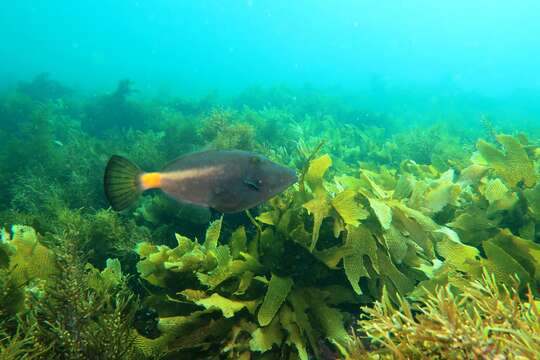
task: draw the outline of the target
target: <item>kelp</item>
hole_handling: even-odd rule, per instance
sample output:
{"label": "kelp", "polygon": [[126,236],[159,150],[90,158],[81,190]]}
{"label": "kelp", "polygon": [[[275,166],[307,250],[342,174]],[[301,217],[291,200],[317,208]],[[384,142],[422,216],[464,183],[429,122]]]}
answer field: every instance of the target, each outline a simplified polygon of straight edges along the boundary
{"label": "kelp", "polygon": [[[465,243],[476,246],[482,249],[487,260],[482,260],[484,266],[498,274],[498,281],[508,284],[509,279],[517,273],[525,284],[529,282],[533,293],[537,294],[538,290],[535,267],[529,265],[526,270],[522,265],[535,263],[538,245],[534,242],[536,223],[536,196],[537,186],[535,186],[536,173],[533,166],[533,161],[524,145],[520,141],[526,140],[500,135],[497,140],[505,145],[506,155],[489,144],[479,143],[479,149],[483,149],[488,164],[499,177],[494,177],[494,173],[483,172],[474,183],[467,184],[466,190],[461,197],[462,206],[456,210],[454,217],[448,223]],[[478,161],[478,157],[473,156],[474,161]],[[520,185],[528,188],[521,190]],[[491,150],[485,150],[489,145]],[[490,155],[492,152],[499,155]],[[506,176],[511,173],[513,177]],[[517,242],[520,246],[516,247]]]}
{"label": "kelp", "polygon": [[[523,135],[496,135],[491,129],[488,141],[471,142],[478,134],[438,125],[410,129],[377,127],[394,120],[379,114],[343,108],[341,103],[317,95],[282,89],[245,99],[246,103],[177,99],[142,102],[132,95],[132,83],[123,80],[114,93],[75,103],[64,97],[39,103],[20,93],[0,98],[0,165],[0,222],[5,228],[0,245],[0,329],[2,357],[19,356],[22,348],[36,358],[80,358],[91,352],[112,358],[207,358],[258,359],[358,358],[370,356],[391,356],[387,349],[374,348],[382,338],[367,323],[380,324],[377,312],[353,329],[361,307],[377,310],[381,299],[389,311],[408,302],[415,323],[430,326],[439,316],[428,311],[429,320],[418,320],[415,306],[451,300],[461,307],[465,287],[481,282],[483,270],[496,277],[497,292],[483,292],[507,305],[506,287],[515,296],[538,296],[539,287],[537,231],[540,219],[538,174],[540,150]],[[247,215],[226,216],[207,225],[215,215],[211,210],[176,204],[156,193],[146,196],[134,213],[118,214],[106,209],[100,186],[102,167],[112,152],[131,156],[150,171],[184,152],[209,148],[240,148],[258,151],[277,161],[300,170],[300,183]],[[444,348],[428,349],[412,337],[418,358]],[[478,353],[477,357],[496,355],[489,346]],[[459,341],[467,355],[477,350]],[[409,348],[397,344],[399,350],[408,355]],[[531,345],[515,341],[520,349]],[[483,310],[470,305],[471,312]]]}
{"label": "kelp", "polygon": [[533,187],[537,180],[537,176],[533,164],[526,151],[523,144],[520,143],[519,139],[508,135],[497,135],[496,139],[504,148],[504,152],[498,149],[492,145],[482,140],[478,142],[477,147],[482,159],[477,159],[478,162],[484,161],[504,180],[513,188],[522,182],[525,187]]}
{"label": "kelp", "polygon": [[[530,286],[531,295],[537,293],[539,246],[504,227],[513,212],[520,212],[527,221],[518,227],[522,232],[535,225],[535,187],[521,191],[493,172],[483,171],[465,181],[451,169],[440,171],[433,167],[409,163],[398,172],[380,168],[359,169],[358,175],[330,177],[333,162],[328,153],[310,160],[305,174],[303,191],[292,190],[283,196],[270,201],[265,211],[252,218],[257,230],[249,233],[245,226],[229,229],[224,239],[224,218],[214,221],[207,229],[203,241],[177,234],[175,246],[153,243],[147,240],[138,243],[134,249],[140,258],[136,267],[147,293],[142,306],[157,309],[157,318],[154,330],[125,329],[133,356],[143,357],[221,354],[227,358],[274,356],[307,359],[312,355],[321,359],[329,346],[346,358],[358,353],[355,335],[346,326],[356,315],[350,308],[382,299],[388,307],[403,306],[406,296],[421,302],[442,287],[460,284],[459,274],[480,279],[483,268],[496,276],[499,284],[509,286],[516,275]],[[92,288],[101,283],[107,288],[116,288],[122,275],[119,261],[108,260],[106,269],[101,272],[88,264],[84,281]],[[15,255],[8,245],[11,235],[4,231],[6,257]],[[105,234],[114,232],[119,225],[101,227]],[[155,219],[142,212],[145,221],[156,223]],[[103,213],[98,218],[107,219],[110,215]],[[118,303],[112,309],[126,306]]]}
{"label": "kelp", "polygon": [[54,275],[57,271],[54,253],[40,242],[37,234],[33,228],[27,226],[13,225],[9,231],[1,228],[0,249],[2,252],[3,266],[9,269],[10,275],[17,285],[21,286],[35,279],[47,279]]}
{"label": "kelp", "polygon": [[[137,249],[142,258],[138,266],[142,278],[169,291],[167,298],[174,303],[190,304],[202,309],[186,317],[196,316],[202,311],[213,316],[206,320],[208,325],[219,314],[231,324],[230,332],[223,335],[222,341],[228,342],[226,355],[233,358],[240,355],[242,349],[258,353],[279,353],[279,347],[284,344],[293,347],[301,359],[307,359],[308,351],[318,354],[318,337],[323,336],[346,351],[347,333],[343,325],[341,312],[334,306],[344,301],[350,301],[353,296],[346,296],[348,290],[342,286],[335,289],[345,295],[343,299],[332,297],[332,293],[296,283],[293,277],[275,274],[268,266],[257,261],[259,249],[250,245],[258,240],[257,236],[249,239],[242,227],[233,232],[227,245],[221,245],[218,240],[221,234],[222,219],[213,222],[207,232],[203,244],[177,235],[179,242],[177,248],[151,247],[142,243]],[[174,337],[169,330],[164,330],[160,340],[153,340],[162,344],[161,352],[178,352],[176,343],[184,335],[176,330]],[[268,228],[260,237],[260,242],[271,241],[275,235]],[[312,312],[309,317],[297,318],[297,308]],[[238,328],[250,328],[248,336],[237,337]],[[177,284],[175,293],[170,293],[170,281]],[[190,288],[179,285],[182,278],[184,284],[191,284]],[[307,296],[314,300],[304,300]],[[185,276],[192,278],[187,282]]]}
{"label": "kelp", "polygon": [[274,274],[272,274],[262,305],[258,312],[258,321],[261,326],[266,326],[270,324],[290,292],[293,285],[293,280],[289,278],[282,278]]}
{"label": "kelp", "polygon": [[[315,217],[332,218],[333,224],[333,234],[336,239],[333,249],[317,252],[312,242],[310,249],[331,267],[335,267],[343,258],[343,267],[352,287],[357,294],[365,293],[359,286],[360,278],[373,279],[373,285],[368,281],[366,288],[370,289],[370,295],[375,298],[379,298],[383,283],[398,293],[405,294],[414,288],[414,279],[421,280],[425,276],[415,269],[435,256],[433,245],[435,238],[434,232],[439,228],[429,217],[393,198],[394,191],[387,186],[398,186],[398,181],[388,180],[392,175],[383,173],[379,174],[363,169],[359,178],[350,177],[336,179],[336,186],[330,183],[326,186],[334,191],[325,190],[323,183],[324,172],[316,171],[318,163],[313,172],[318,174],[318,179],[306,179],[311,189],[317,189],[312,192],[314,198],[306,204],[319,203],[327,203],[329,209],[323,215],[312,212],[314,216],[314,229],[320,222]],[[330,258],[326,255],[331,250],[335,255]],[[344,238],[339,235],[343,232],[347,234]]]}
{"label": "kelp", "polygon": [[403,359],[420,357],[433,358],[491,358],[530,359],[540,357],[540,341],[536,335],[540,330],[538,304],[530,291],[524,299],[520,297],[520,280],[514,277],[515,285],[501,287],[496,276],[485,270],[480,278],[473,280],[454,281],[446,286],[439,286],[414,303],[401,297],[397,307],[384,297],[372,307],[364,307],[365,313],[359,323],[362,329],[371,340],[376,349],[370,353],[371,358]]}
{"label": "kelp", "polygon": [[[170,301],[198,307],[236,322],[232,329],[236,335],[238,328],[248,326],[251,336],[242,336],[246,344],[228,344],[229,348],[250,350],[256,352],[275,352],[285,344],[293,347],[298,355],[305,359],[310,352],[318,356],[320,351],[319,338],[325,338],[345,356],[349,354],[351,338],[344,324],[352,314],[343,310],[342,305],[379,298],[384,288],[390,289],[394,301],[413,290],[416,281],[428,279],[420,269],[436,256],[435,241],[445,242],[439,231],[443,228],[426,215],[391,197],[394,191],[376,183],[381,178],[380,174],[365,172],[358,178],[350,178],[345,182],[327,182],[323,177],[332,164],[329,155],[311,160],[305,176],[308,192],[271,201],[272,209],[257,216],[258,232],[250,238],[242,227],[235,230],[225,246],[219,240],[222,218],[211,225],[203,243],[176,234],[178,245],[174,248],[143,243],[136,247],[141,259],[137,268],[145,280],[164,289]],[[308,281],[305,277],[306,272],[296,272],[295,267],[302,260],[311,262],[321,270],[313,273],[314,279]],[[289,251],[295,251],[297,262],[290,267],[282,256]],[[164,350],[174,348],[175,337],[163,334],[168,340]],[[332,288],[313,286],[318,282],[335,282]],[[318,240],[322,230],[324,234],[325,246],[319,246]],[[305,230],[313,215],[312,231]],[[281,264],[274,263],[272,257],[281,257]],[[460,241],[452,238],[458,246],[466,247]],[[356,299],[354,293],[362,296]]]}

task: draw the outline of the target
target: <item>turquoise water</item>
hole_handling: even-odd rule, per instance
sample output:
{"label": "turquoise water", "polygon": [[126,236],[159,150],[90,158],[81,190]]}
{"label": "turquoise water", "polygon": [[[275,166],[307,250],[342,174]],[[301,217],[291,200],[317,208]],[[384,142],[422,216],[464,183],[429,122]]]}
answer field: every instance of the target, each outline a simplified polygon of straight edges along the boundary
{"label": "turquoise water", "polygon": [[316,86],[338,86],[350,89],[368,88],[378,81],[393,86],[429,85],[444,90],[471,92],[487,95],[538,91],[540,84],[538,65],[540,54],[538,13],[540,5],[535,1],[395,1],[366,2],[362,1],[189,1],[83,1],[77,2],[52,0],[48,1],[20,1],[1,4],[0,21],[2,41],[0,74],[3,84],[29,78],[40,72],[50,72],[58,80],[90,91],[112,86],[118,78],[131,77],[141,89],[155,92],[164,88],[191,94],[215,89],[226,92],[257,84],[265,85],[310,83]]}

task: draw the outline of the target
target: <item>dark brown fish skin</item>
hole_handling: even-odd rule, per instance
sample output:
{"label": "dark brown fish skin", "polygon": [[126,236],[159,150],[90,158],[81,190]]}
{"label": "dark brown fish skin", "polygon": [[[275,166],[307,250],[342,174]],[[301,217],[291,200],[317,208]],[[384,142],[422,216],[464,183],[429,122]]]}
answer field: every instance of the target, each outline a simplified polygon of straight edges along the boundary
{"label": "dark brown fish skin", "polygon": [[187,202],[210,207],[224,213],[235,213],[251,208],[278,194],[297,181],[296,171],[275,163],[261,155],[249,152],[237,150],[210,150],[203,152],[188,154],[177,159],[165,166],[161,173],[162,179],[161,189],[171,197],[181,202]]}

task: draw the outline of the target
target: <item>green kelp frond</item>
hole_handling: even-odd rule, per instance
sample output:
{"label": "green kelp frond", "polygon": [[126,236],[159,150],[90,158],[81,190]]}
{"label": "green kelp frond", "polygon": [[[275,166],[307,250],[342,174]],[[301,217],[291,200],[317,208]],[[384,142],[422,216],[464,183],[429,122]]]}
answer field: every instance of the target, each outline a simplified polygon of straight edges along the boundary
{"label": "green kelp frond", "polygon": [[384,230],[388,230],[392,222],[392,210],[390,206],[389,206],[383,201],[376,198],[368,198],[370,206],[379,222],[379,223]]}
{"label": "green kelp frond", "polygon": [[220,219],[211,223],[207,230],[204,244],[203,245],[206,249],[210,250],[215,251],[217,247],[219,238],[221,233],[221,229],[223,220],[223,216]]}
{"label": "green kelp frond", "polygon": [[[371,273],[379,273],[379,263],[377,253],[377,244],[375,239],[369,230],[363,226],[356,228],[349,228],[347,236],[347,243],[353,250],[352,254],[346,255],[343,259],[343,264],[346,275],[354,291],[358,294],[362,294],[362,290],[359,285],[360,278],[363,277],[369,278]],[[369,267],[373,267],[373,270],[367,271]],[[364,260],[367,256],[368,263]]]}
{"label": "green kelp frond", "polygon": [[[468,175],[467,181],[455,175],[451,168],[442,173],[433,168],[415,165],[405,177],[387,172],[363,171],[360,177],[342,176],[327,182],[320,177],[317,181],[312,180],[310,186],[319,190],[304,206],[313,216],[313,232],[306,231],[310,224],[306,219],[276,208],[257,217],[265,226],[278,229],[285,222],[291,240],[311,250],[314,255],[332,270],[342,270],[355,293],[370,298],[380,298],[384,288],[389,299],[396,303],[401,296],[414,292],[415,296],[423,292],[415,290],[415,285],[429,289],[446,284],[461,272],[477,279],[483,266],[497,273],[499,281],[506,283],[516,274],[525,280],[532,279],[531,289],[536,293],[535,245],[532,241],[535,225],[531,220],[534,209],[534,189],[526,191],[524,197],[481,165],[475,166],[480,170]],[[501,230],[501,225],[516,220],[508,216],[518,216],[525,209],[530,211],[516,227],[520,234],[527,234],[528,237],[501,245],[495,238]],[[312,172],[324,175],[330,163],[326,160],[320,171]],[[324,234],[325,246],[321,249],[315,241]],[[289,207],[295,208],[296,198]],[[311,243],[304,238],[312,236]],[[525,208],[524,200],[531,204]],[[287,232],[278,232],[286,237]],[[442,264],[434,268],[432,264]],[[335,239],[331,241],[330,233]]]}
{"label": "green kelp frond", "polygon": [[318,325],[327,339],[338,348],[343,355],[347,355],[347,348],[350,338],[345,328],[344,322],[343,313],[334,307],[328,305],[327,300],[328,295],[324,291],[320,291],[313,289],[309,289],[306,293],[310,310],[312,314],[314,323]]}
{"label": "green kelp frond", "polygon": [[479,246],[482,241],[495,235],[498,231],[498,227],[502,219],[500,215],[496,214],[491,216],[487,213],[486,208],[488,206],[482,206],[482,203],[479,201],[468,206],[456,211],[455,216],[447,225],[458,233],[463,242],[475,246]]}
{"label": "green kelp frond", "polygon": [[484,266],[497,275],[497,280],[509,286],[513,278],[517,274],[523,288],[527,285],[536,297],[540,294],[540,245],[530,240],[524,239],[514,235],[506,229],[501,231],[494,237],[485,241],[482,245],[487,256],[487,260],[484,260]]}
{"label": "green kelp frond", "polygon": [[230,322],[226,319],[212,320],[207,311],[196,311],[187,316],[162,317],[159,321],[158,330],[161,335],[156,338],[151,339],[135,333],[134,345],[144,357],[142,359],[157,359],[164,358],[171,354],[182,354],[186,357],[190,357],[197,353],[200,349],[207,349],[215,339],[223,337],[229,330],[231,326]]}
{"label": "green kelp frond", "polygon": [[284,336],[279,319],[275,318],[268,326],[264,327],[260,327],[256,329],[253,333],[249,342],[250,350],[254,352],[258,352],[263,353],[267,352],[272,349],[273,345],[280,346],[283,341]]}
{"label": "green kelp frond", "polygon": [[363,307],[365,314],[359,324],[376,348],[371,355],[375,358],[401,359],[421,357],[426,358],[490,358],[531,359],[540,357],[540,339],[533,335],[540,333],[540,314],[537,303],[530,292],[524,301],[519,295],[517,286],[501,287],[495,277],[486,271],[479,279],[464,281],[450,285],[438,287],[413,303],[401,297],[397,307],[384,299],[371,307]]}
{"label": "green kelp frond", "polygon": [[166,287],[167,276],[171,273],[191,273],[198,270],[207,271],[213,269],[217,266],[217,257],[214,239],[211,237],[207,244],[214,250],[208,248],[204,245],[199,244],[198,242],[177,234],[176,238],[178,246],[172,249],[165,245],[156,245],[146,242],[139,243],[136,248],[136,252],[140,255],[141,259],[137,265],[137,268],[142,278],[155,285]]}
{"label": "green kelp frond", "polygon": [[313,198],[303,205],[314,217],[311,243],[309,247],[312,252],[315,248],[319,237],[320,228],[324,219],[330,214],[331,206],[328,197],[326,188],[324,187],[323,178],[329,167],[331,166],[332,162],[331,158],[327,155],[324,155],[316,159],[311,160],[305,177],[305,180],[308,184],[313,194]]}
{"label": "green kelp frond", "polygon": [[328,202],[324,197],[315,197],[315,198],[304,204],[304,206],[313,217],[313,225],[311,241],[309,248],[312,252],[316,247],[319,236],[321,226],[324,219],[330,214],[331,206]]}
{"label": "green kelp frond", "polygon": [[[283,256],[278,253],[265,254],[264,265],[256,260],[255,256],[262,258],[259,253],[270,246],[284,246],[279,237],[288,235],[286,228],[298,221],[298,217],[291,218],[287,210],[281,214],[276,208],[276,228],[282,231],[273,231],[272,227],[265,228],[261,235],[248,236],[244,228],[240,227],[233,231],[229,243],[224,245],[219,243],[221,219],[210,225],[203,245],[177,234],[178,246],[172,249],[147,243],[138,244],[137,250],[141,258],[138,265],[141,277],[162,288],[169,293],[164,300],[180,308],[185,307],[189,309],[198,308],[208,315],[197,320],[200,328],[208,327],[217,319],[225,319],[233,327],[221,336],[229,343],[223,351],[233,358],[248,350],[257,353],[279,354],[286,347],[301,359],[307,359],[308,354],[319,354],[319,338],[326,338],[345,355],[348,335],[343,326],[343,318],[351,316],[343,313],[338,306],[345,302],[357,302],[350,290],[342,286],[336,286],[327,291],[295,283],[298,276],[305,276],[305,272],[293,273],[288,276],[275,273],[268,267],[275,263],[270,257]],[[138,338],[137,343],[145,347],[144,353],[164,352],[179,355],[182,350],[178,346],[182,332],[165,330],[159,325],[163,334],[154,340]],[[185,260],[195,252],[205,255],[188,267]],[[246,328],[242,324],[251,324],[249,332],[241,336],[235,331]],[[314,255],[300,247],[295,251],[302,250],[302,257],[308,256],[315,262]],[[212,266],[201,266],[209,255],[212,259]],[[301,297],[318,298],[304,302]],[[281,265],[280,271],[291,271]],[[294,223],[286,225],[284,218]],[[322,276],[322,274],[310,274],[310,277]],[[297,314],[300,307],[305,315]],[[259,243],[258,247],[253,247],[252,243]],[[294,253],[285,256],[294,258]],[[279,209],[280,203],[273,202]]]}
{"label": "green kelp frond", "polygon": [[527,204],[532,216],[536,222],[540,222],[540,184],[537,184],[534,188],[530,189],[526,189],[523,193],[527,201]]}
{"label": "green kelp frond", "polygon": [[12,225],[10,232],[4,229],[1,230],[0,251],[4,252],[4,260],[9,263],[4,265],[9,267],[12,277],[17,284],[22,285],[34,279],[47,279],[57,272],[54,253],[49,249],[40,243],[38,235],[34,229],[28,226],[18,225]]}
{"label": "green kelp frond", "polygon": [[477,144],[478,150],[482,158],[503,180],[507,182],[510,187],[515,188],[521,181],[525,187],[533,187],[536,183],[537,177],[532,160],[529,157],[524,147],[517,138],[507,135],[500,134],[496,136],[497,141],[504,147],[504,152],[498,149],[493,145],[481,140]]}
{"label": "green kelp frond", "polygon": [[368,219],[369,213],[361,204],[358,199],[358,195],[355,191],[351,190],[346,190],[339,193],[333,198],[331,202],[332,206],[339,215],[345,225],[358,226],[361,220]]}
{"label": "green kelp frond", "polygon": [[226,298],[216,293],[213,294],[207,297],[198,297],[192,298],[189,296],[190,292],[181,292],[180,294],[184,295],[186,299],[194,302],[194,304],[201,306],[209,310],[218,310],[222,313],[225,318],[230,318],[243,309],[247,309],[250,313],[254,313],[256,308],[258,304],[258,301],[248,301],[234,300]]}
{"label": "green kelp frond", "polygon": [[427,214],[434,214],[440,212],[448,205],[457,206],[459,197],[462,190],[461,185],[454,181],[454,173],[453,169],[450,169],[441,175],[436,179],[426,179],[416,181],[412,187],[412,192],[410,197],[407,202],[408,206],[409,206],[422,211]]}
{"label": "green kelp frond", "polygon": [[117,289],[124,285],[125,278],[122,272],[120,261],[117,259],[108,259],[106,262],[106,267],[101,272],[90,264],[86,265],[88,280],[88,286],[97,292],[104,294],[112,289]]}
{"label": "green kelp frond", "polygon": [[289,278],[282,278],[272,273],[272,276],[268,284],[268,288],[262,304],[258,312],[258,321],[261,326],[267,326],[273,319],[290,292],[293,285],[293,280]]}
{"label": "green kelp frond", "polygon": [[517,193],[510,190],[499,178],[486,180],[485,185],[483,184],[479,187],[479,191],[484,195],[489,204],[488,213],[493,213],[498,211],[511,210],[515,206],[519,199]]}
{"label": "green kelp frond", "polygon": [[[535,252],[524,254],[518,249],[507,244],[501,246],[490,240],[499,233],[501,225],[509,212],[523,211],[522,201],[528,201],[531,215],[526,215],[517,230],[528,237],[520,239],[528,249],[536,245],[529,240],[533,238],[535,225],[530,219],[534,217],[534,189],[527,190],[523,198],[502,181],[483,171],[475,181],[466,184],[456,179],[452,168],[439,175],[433,170],[430,176],[419,180],[409,177],[405,186],[404,180],[393,182],[373,171],[363,171],[359,179],[351,177],[337,179],[337,186],[330,182],[324,184],[321,178],[312,186],[320,191],[304,206],[314,215],[312,239],[309,249],[330,268],[336,269],[343,260],[342,267],[354,291],[358,294],[366,293],[360,286],[362,277],[367,279],[369,294],[377,299],[383,287],[370,287],[370,279],[383,279],[379,286],[385,285],[390,297],[395,301],[395,294],[405,295],[413,290],[416,281],[421,281],[423,285],[443,284],[448,275],[460,270],[474,277],[478,276],[482,265],[498,273],[498,279],[505,282],[515,274],[524,280],[536,278],[536,269],[530,265]],[[436,278],[428,280],[424,271],[435,257],[445,261],[444,272],[440,272]],[[332,247],[322,250],[317,249],[316,242],[322,230],[327,234],[331,231],[336,239]],[[432,216],[440,211],[450,227],[439,226]],[[272,220],[265,223],[270,226],[279,223],[279,212],[273,211]],[[360,240],[350,235],[358,232],[359,227],[363,234]],[[326,218],[333,221],[324,223],[329,225],[333,223],[333,229],[324,228],[323,223]],[[391,187],[399,187],[398,198],[393,199],[395,192]],[[476,247],[483,243],[483,258]],[[342,208],[349,210],[344,217]],[[536,293],[536,279],[532,289]],[[343,232],[348,235],[343,238],[339,236]],[[415,176],[425,176],[417,172]]]}
{"label": "green kelp frond", "polygon": [[447,227],[443,227],[437,231],[441,236],[438,240],[435,245],[437,253],[441,258],[445,260],[445,264],[456,270],[466,272],[471,272],[475,270],[475,267],[479,258],[479,250],[472,246],[467,245],[461,242],[456,232]]}
{"label": "green kelp frond", "polygon": [[[46,280],[51,280],[58,271],[54,254],[39,242],[39,236],[33,228],[20,225],[13,225],[9,233],[6,229],[0,229],[0,313],[0,359],[34,359],[43,355],[45,348],[36,343],[32,333],[35,328],[34,321],[24,322],[25,315],[32,309],[27,299],[30,294],[41,294]],[[43,266],[40,269],[34,266]]]}
{"label": "green kelp frond", "polygon": [[433,289],[437,285],[443,285],[449,282],[459,273],[464,274],[473,279],[479,278],[484,268],[496,277],[499,284],[509,286],[515,283],[514,278],[518,277],[520,282],[516,289],[524,290],[526,285],[533,295],[537,296],[540,292],[540,245],[530,240],[513,235],[508,229],[499,230],[497,234],[482,242],[482,253],[475,247],[461,243],[456,233],[446,227],[440,230],[441,236],[436,245],[437,252],[445,262],[433,272],[424,267],[423,271],[428,275],[431,271],[430,279],[420,283],[415,291],[415,297],[422,292],[422,288]]}
{"label": "green kelp frond", "polygon": [[[295,209],[298,201],[313,217],[311,234],[304,229],[309,227],[307,219],[276,208],[260,215],[257,219],[267,226],[284,229],[289,231],[279,231],[283,236],[305,247],[330,269],[342,269],[356,294],[365,294],[360,285],[361,278],[372,279],[367,282],[368,296],[379,298],[383,285],[387,282],[391,290],[404,294],[412,290],[415,280],[425,280],[424,274],[416,269],[435,256],[433,244],[437,237],[436,230],[440,228],[429,216],[429,210],[422,207],[428,214],[407,206],[403,200],[393,199],[394,188],[400,184],[395,180],[396,174],[383,169],[379,172],[363,170],[360,177],[342,176],[327,182],[322,178],[331,164],[329,157],[325,155],[312,161],[306,177],[310,189],[317,189],[309,194],[313,197],[303,204],[299,198],[294,198],[290,208]],[[459,188],[453,181],[452,172],[434,181],[434,189],[440,183]],[[459,192],[447,191],[453,198],[443,202],[456,205]],[[322,230],[325,235],[325,248],[320,249],[317,245]],[[311,241],[304,239],[311,235]]]}
{"label": "green kelp frond", "polygon": [[302,329],[299,325],[296,319],[296,315],[290,306],[286,305],[281,308],[280,315],[280,322],[287,335],[286,343],[290,346],[294,346],[298,353],[298,357],[302,360],[308,360],[308,350],[306,342],[302,333]]}
{"label": "green kelp frond", "polygon": [[318,158],[311,160],[306,174],[305,176],[305,180],[308,184],[315,195],[325,195],[326,193],[323,182],[323,178],[325,174],[332,164],[332,160],[329,155],[325,154]]}

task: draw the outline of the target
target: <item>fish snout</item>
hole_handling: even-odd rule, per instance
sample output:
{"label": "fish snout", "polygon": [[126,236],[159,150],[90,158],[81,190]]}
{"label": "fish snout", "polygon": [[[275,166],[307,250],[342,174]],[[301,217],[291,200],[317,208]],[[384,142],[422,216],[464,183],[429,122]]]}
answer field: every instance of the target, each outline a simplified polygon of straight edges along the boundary
{"label": "fish snout", "polygon": [[287,169],[290,171],[288,171],[286,183],[289,184],[286,186],[289,186],[297,182],[298,182],[298,177],[296,171],[293,169]]}
{"label": "fish snout", "polygon": [[287,188],[298,181],[298,177],[295,170],[288,168],[286,168],[279,174],[278,178],[275,182],[277,186],[275,186],[279,189],[278,192],[284,191]]}

